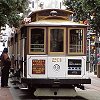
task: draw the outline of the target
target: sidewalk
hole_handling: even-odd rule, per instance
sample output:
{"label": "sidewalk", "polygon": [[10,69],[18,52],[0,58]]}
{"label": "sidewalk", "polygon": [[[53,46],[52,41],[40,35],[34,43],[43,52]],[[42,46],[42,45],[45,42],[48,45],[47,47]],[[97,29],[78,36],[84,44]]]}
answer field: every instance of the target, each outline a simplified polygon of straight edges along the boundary
{"label": "sidewalk", "polygon": [[93,72],[89,74],[89,75],[91,79],[91,83],[92,85],[96,85],[96,86],[100,87],[100,78],[98,78],[96,74],[95,76]]}
{"label": "sidewalk", "polygon": [[78,92],[77,90],[78,95],[86,99],[87,100],[100,100],[100,78],[96,77],[98,76],[93,74],[95,73],[89,73],[89,77],[91,78],[91,84],[85,84],[85,90],[78,89]]}
{"label": "sidewalk", "polygon": [[10,88],[2,88],[1,85],[1,76],[0,78],[0,100],[14,100],[9,89]]}

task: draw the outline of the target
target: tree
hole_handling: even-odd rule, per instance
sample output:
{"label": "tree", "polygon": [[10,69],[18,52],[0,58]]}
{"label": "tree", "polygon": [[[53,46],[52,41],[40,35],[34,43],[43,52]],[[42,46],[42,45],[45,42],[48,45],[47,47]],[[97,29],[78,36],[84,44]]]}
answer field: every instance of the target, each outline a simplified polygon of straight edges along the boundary
{"label": "tree", "polygon": [[64,0],[64,5],[67,7],[65,8],[71,10],[75,12],[74,15],[76,21],[78,21],[83,20],[83,21],[87,19],[89,20],[91,28],[92,27],[95,31],[96,29],[97,34],[100,33],[100,26],[99,28],[100,24],[100,0]]}
{"label": "tree", "polygon": [[82,21],[86,19],[87,17],[86,12],[87,14],[87,11],[83,9],[83,2],[82,4],[83,0],[64,0],[64,5],[67,7],[65,8],[74,12],[74,21]]}
{"label": "tree", "polygon": [[19,25],[20,19],[21,21],[21,16],[18,14],[23,13],[24,13],[28,6],[28,0],[0,0],[0,29],[1,27],[1,26],[5,26],[5,24],[7,24],[11,26],[13,25],[14,27],[18,27]]}
{"label": "tree", "polygon": [[97,34],[100,34],[100,26],[99,28],[100,24],[100,11],[99,13],[100,9],[100,0],[84,0],[84,7],[83,5],[85,11],[87,8],[87,10],[89,14],[91,17],[92,15],[92,20],[90,16],[90,19],[90,24],[93,29],[96,30]]}

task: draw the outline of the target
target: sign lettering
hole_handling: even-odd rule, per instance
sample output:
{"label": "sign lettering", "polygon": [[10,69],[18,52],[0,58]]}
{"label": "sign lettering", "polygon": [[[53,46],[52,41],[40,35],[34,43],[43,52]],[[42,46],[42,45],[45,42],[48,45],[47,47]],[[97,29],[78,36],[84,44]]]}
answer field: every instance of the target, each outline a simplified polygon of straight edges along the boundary
{"label": "sign lettering", "polygon": [[61,62],[61,58],[52,58],[52,62]]}

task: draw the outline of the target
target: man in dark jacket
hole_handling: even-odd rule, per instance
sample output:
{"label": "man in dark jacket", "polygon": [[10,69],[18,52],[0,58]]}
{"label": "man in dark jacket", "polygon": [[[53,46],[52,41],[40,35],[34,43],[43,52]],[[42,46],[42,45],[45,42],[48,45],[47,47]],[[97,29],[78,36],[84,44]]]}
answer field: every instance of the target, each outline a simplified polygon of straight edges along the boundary
{"label": "man in dark jacket", "polygon": [[6,48],[4,48],[1,58],[1,65],[2,63],[1,70],[1,87],[8,87],[8,81],[9,75],[9,71],[11,64],[11,62],[8,55],[8,49]]}

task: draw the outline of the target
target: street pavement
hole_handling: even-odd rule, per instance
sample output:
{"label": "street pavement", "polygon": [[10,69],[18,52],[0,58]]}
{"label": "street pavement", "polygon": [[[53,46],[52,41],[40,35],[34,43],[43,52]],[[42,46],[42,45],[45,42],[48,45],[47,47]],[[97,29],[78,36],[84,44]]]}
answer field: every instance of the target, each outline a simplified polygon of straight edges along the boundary
{"label": "street pavement", "polygon": [[[89,75],[91,79],[91,84],[86,84],[85,86],[85,90],[82,90],[78,88],[76,88],[77,94],[78,96],[84,98],[82,99],[77,99],[80,100],[100,100],[100,78],[96,77],[98,76],[93,74],[95,73],[89,73]],[[0,85],[0,100],[17,100],[13,95],[12,89],[13,89],[12,85],[11,88],[2,88],[1,85]],[[1,84],[1,77],[0,79],[0,84]],[[72,100],[74,99],[70,99],[68,100]],[[61,100],[60,98],[59,100]],[[66,100],[65,98],[64,100]]]}
{"label": "street pavement", "polygon": [[[9,89],[10,88],[4,88],[0,87],[0,100],[14,100]],[[0,80],[1,80],[1,79],[0,78]],[[0,83],[1,83],[1,82],[0,81]],[[1,85],[0,84],[0,86],[1,86]]]}
{"label": "street pavement", "polygon": [[91,84],[87,84],[85,85],[85,89],[86,90],[76,89],[79,96],[83,97],[87,100],[100,100],[100,78],[96,77],[98,76],[93,74],[95,73],[90,73],[89,75],[91,79]]}

